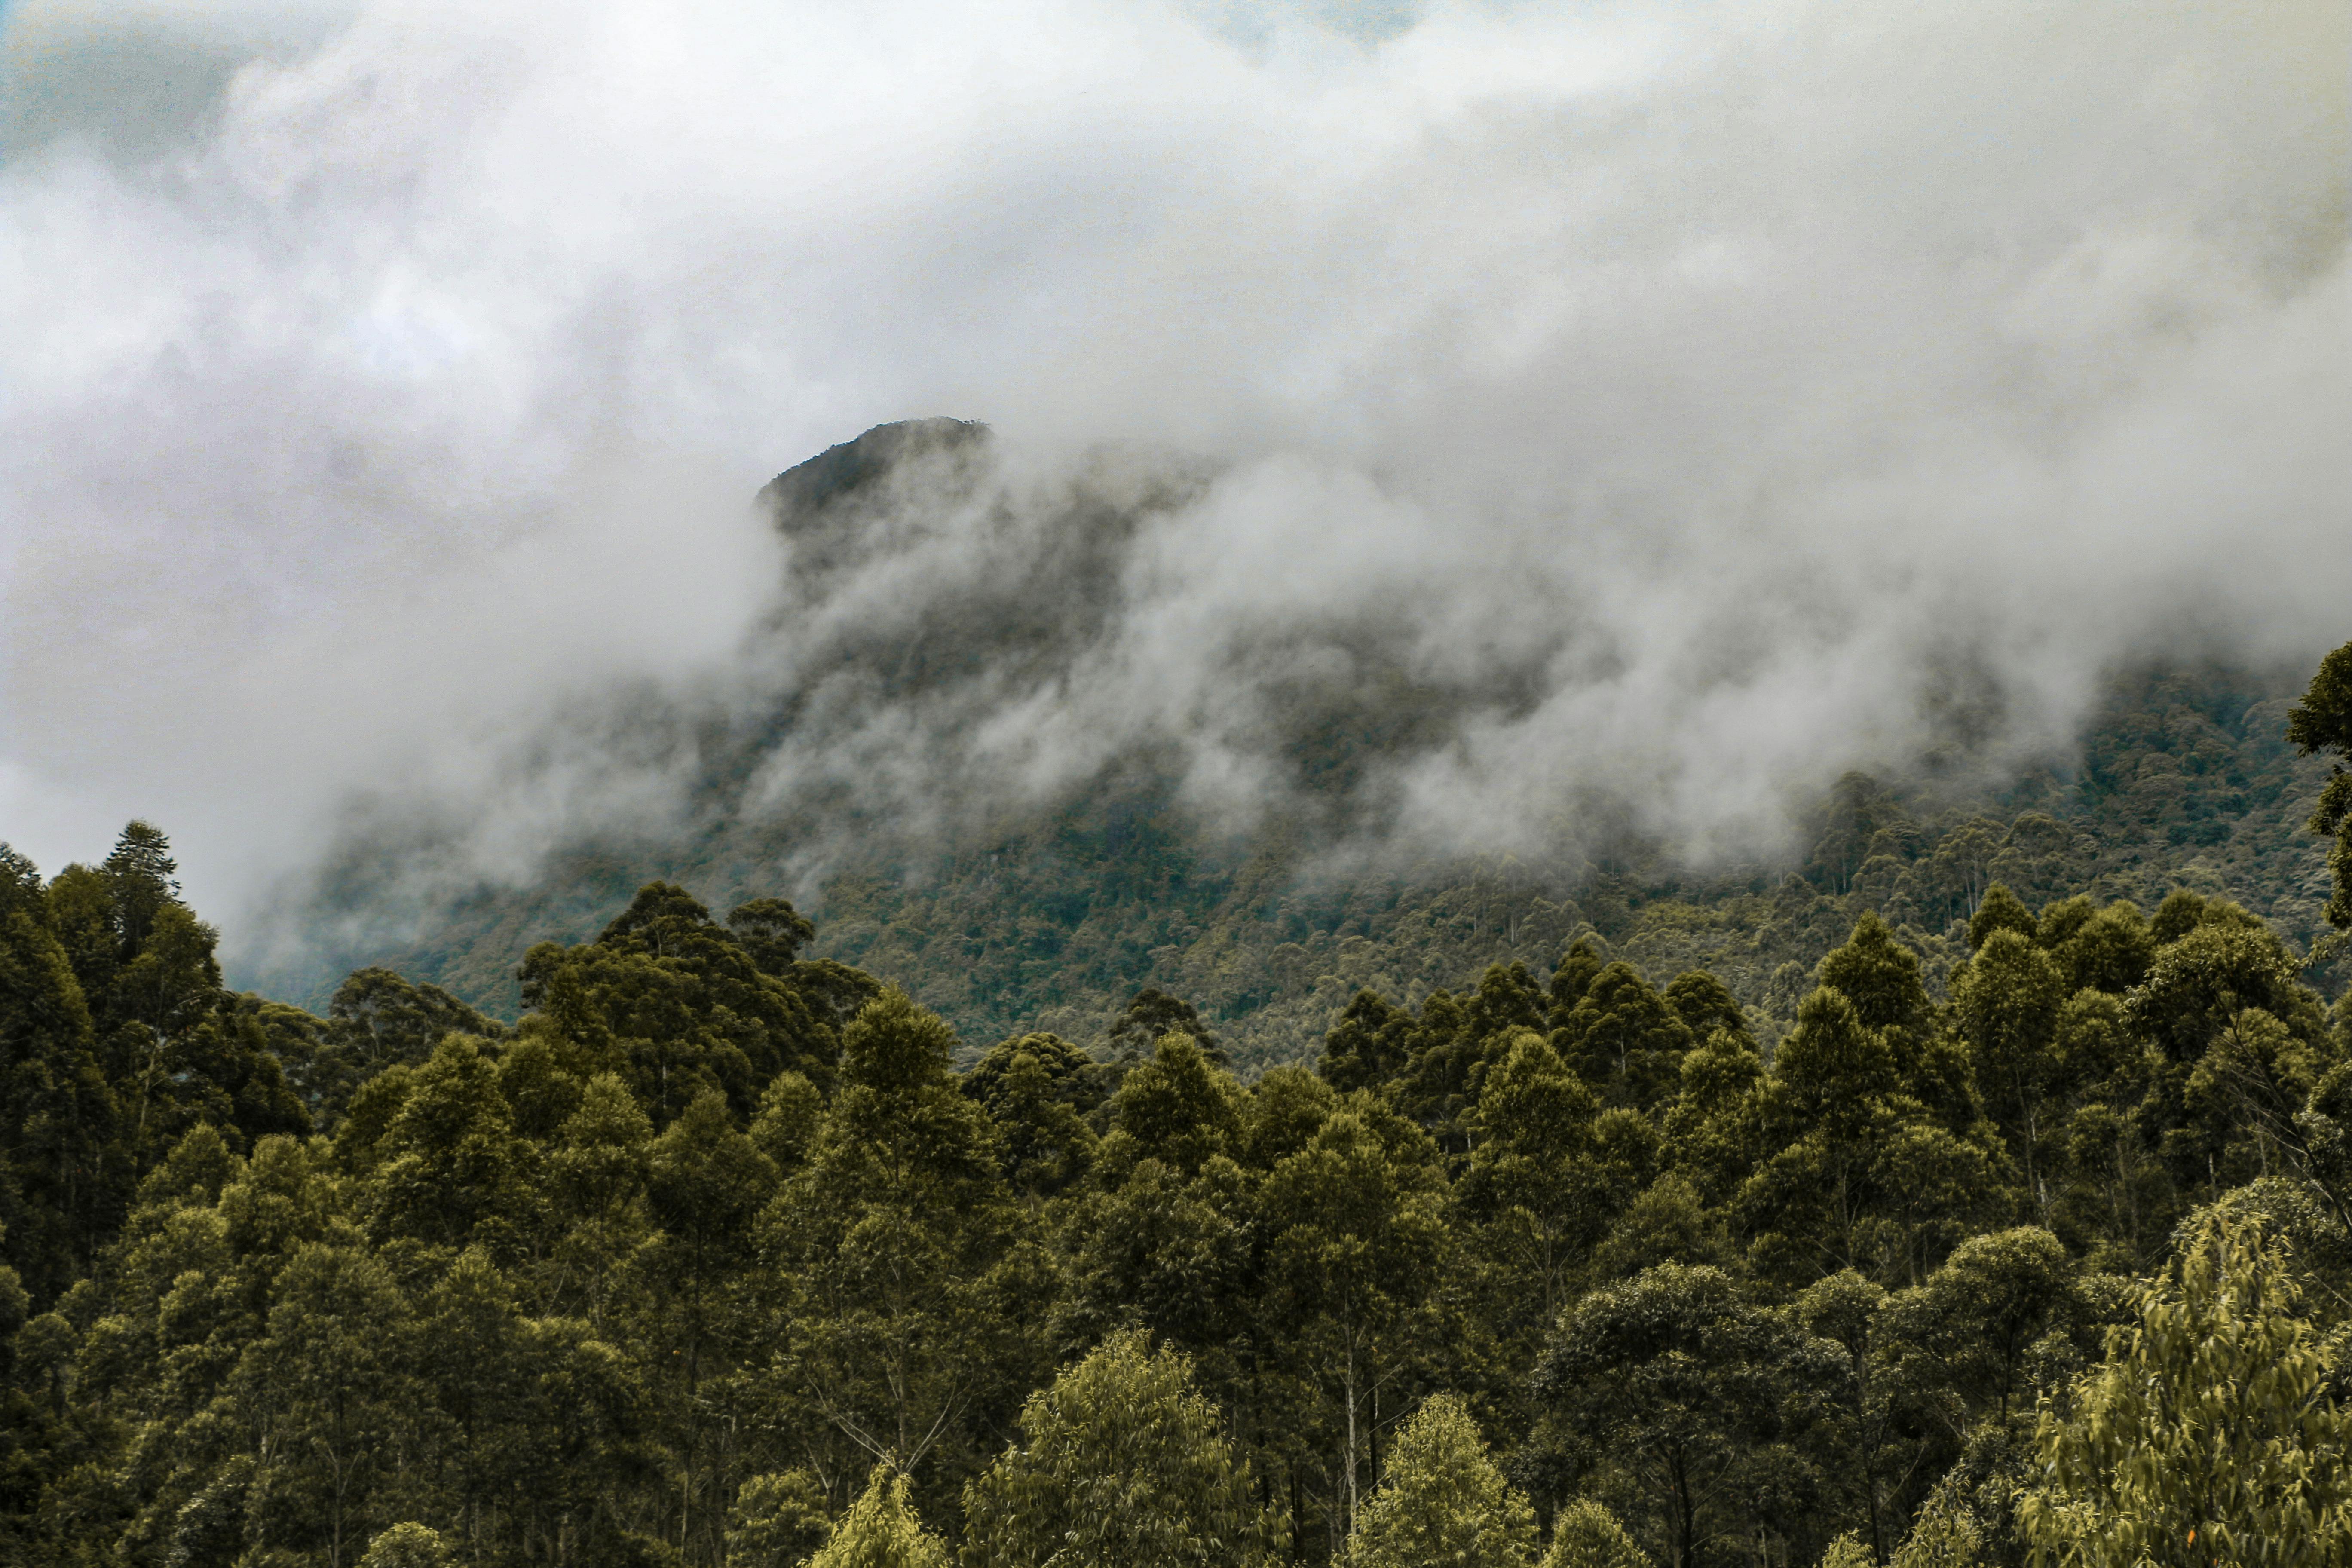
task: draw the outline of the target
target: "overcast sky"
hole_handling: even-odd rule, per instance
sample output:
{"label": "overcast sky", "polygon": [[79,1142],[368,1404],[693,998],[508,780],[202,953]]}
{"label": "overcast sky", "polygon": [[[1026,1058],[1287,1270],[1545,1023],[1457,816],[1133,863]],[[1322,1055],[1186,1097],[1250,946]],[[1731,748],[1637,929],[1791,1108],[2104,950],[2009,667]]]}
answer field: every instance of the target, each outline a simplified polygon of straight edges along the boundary
{"label": "overcast sky", "polygon": [[[1382,621],[1417,674],[1507,667],[1534,684],[1399,773],[1398,830],[1439,849],[1525,843],[1585,784],[1623,790],[1696,853],[1769,839],[1789,797],[1918,739],[1922,688],[1963,665],[2002,690],[2018,752],[2063,742],[2103,668],[2149,653],[2305,659],[2352,636],[2346,10],[2339,0],[2216,6],[2155,0],[1255,6],[1239,4],[415,0],[275,5],[16,0],[0,19],[0,833],[52,870],[144,815],[173,833],[192,894],[231,934],[343,828],[355,798],[411,799],[478,833],[483,866],[513,876],[564,826],[664,808],[664,769],[550,769],[548,719],[613,692],[707,693],[726,685],[788,564],[745,500],[775,470],[886,419],[943,414],[990,421],[1032,489],[1108,441],[1192,454],[1222,477],[1136,545],[1113,628],[1046,688],[994,692],[954,718],[1014,787],[1051,788],[1139,735],[1181,740],[1200,799],[1243,802],[1257,787],[1250,692],[1339,645],[1262,655],[1291,628]],[[856,742],[916,795],[936,784],[926,718],[866,714]],[[991,546],[982,530],[895,565],[891,591],[918,605]]]}

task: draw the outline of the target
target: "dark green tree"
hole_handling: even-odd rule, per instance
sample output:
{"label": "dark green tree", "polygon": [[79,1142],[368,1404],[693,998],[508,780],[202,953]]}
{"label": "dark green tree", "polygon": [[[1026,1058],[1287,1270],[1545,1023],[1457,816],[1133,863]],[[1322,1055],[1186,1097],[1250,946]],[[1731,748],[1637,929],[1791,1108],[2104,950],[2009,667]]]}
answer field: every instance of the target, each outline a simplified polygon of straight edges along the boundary
{"label": "dark green tree", "polygon": [[1160,1041],[1170,1034],[1181,1034],[1192,1038],[1207,1059],[1222,1067],[1228,1059],[1219,1041],[1192,1005],[1156,987],[1147,986],[1135,994],[1108,1033],[1113,1052],[1126,1059],[1138,1059],[1150,1053]]}
{"label": "dark green tree", "polygon": [[1837,1386],[1845,1359],[1835,1345],[1821,1342],[1745,1300],[1737,1283],[1722,1270],[1667,1264],[1589,1295],[1565,1314],[1536,1373],[1535,1385],[1580,1469],[1621,1471],[1643,1500],[1643,1517],[1667,1563],[1684,1568],[1701,1561],[1714,1541],[1748,1533],[1757,1523],[1751,1505],[1772,1489],[1764,1481],[1807,1403]]}
{"label": "dark green tree", "polygon": [[1658,1109],[1677,1086],[1683,1057],[1698,1043],[1691,1028],[1633,965],[1612,962],[1592,977],[1580,1000],[1562,1016],[1554,1035],[1561,1055],[1609,1105],[1629,1107],[1647,1112]]}
{"label": "dark green tree", "polygon": [[1361,1468],[1379,1423],[1380,1393],[1410,1364],[1415,1341],[1433,1332],[1432,1309],[1445,1266],[1444,1184],[1436,1146],[1417,1128],[1360,1090],[1318,1131],[1313,1142],[1278,1165],[1265,1179],[1263,1202],[1274,1324],[1292,1340],[1291,1359],[1305,1366],[1328,1400],[1346,1522],[1351,1531],[1358,1513]]}
{"label": "dark green tree", "polygon": [[1341,1092],[1381,1086],[1402,1072],[1411,1060],[1413,1021],[1408,1011],[1391,1005],[1374,992],[1363,989],[1350,1001],[1328,1036],[1317,1065],[1317,1072]]}
{"label": "dark green tree", "polygon": [[19,1276],[36,1306],[44,1308],[93,1265],[98,1247],[116,1225],[127,1173],[113,1148],[117,1133],[115,1100],[98,1064],[91,1016],[64,949],[50,928],[37,878],[30,864],[0,845],[0,1254]]}
{"label": "dark green tree", "polygon": [[2329,776],[2309,821],[2310,831],[2332,841],[2327,858],[2334,889],[2324,915],[2339,931],[2352,929],[2352,776],[2340,759],[2352,755],[2352,642],[2326,656],[2307,688],[2301,703],[2289,711],[2285,738],[2305,756],[2333,752]]}
{"label": "dark green tree", "polygon": [[[944,1444],[955,1449],[969,1442],[968,1417],[1021,1368],[1011,1342],[1024,1324],[1005,1315],[989,1278],[1007,1251],[1013,1213],[985,1111],[959,1091],[949,1070],[955,1039],[945,1024],[897,992],[887,992],[860,1013],[845,1035],[839,1090],[806,1167],[784,1186],[760,1222],[778,1284],[786,1343],[775,1372],[786,1409],[826,1426],[866,1456],[911,1471]],[[838,1470],[845,1460],[816,1456],[826,1468]]]}
{"label": "dark green tree", "polygon": [[1506,1271],[1510,1293],[1528,1303],[1536,1336],[1547,1331],[1563,1303],[1568,1279],[1629,1196],[1622,1177],[1596,1157],[1594,1122],[1601,1108],[1594,1095],[1538,1034],[1522,1030],[1500,1066],[1487,1077],[1477,1111],[1479,1139],[1455,1195],[1476,1225],[1478,1249]]}

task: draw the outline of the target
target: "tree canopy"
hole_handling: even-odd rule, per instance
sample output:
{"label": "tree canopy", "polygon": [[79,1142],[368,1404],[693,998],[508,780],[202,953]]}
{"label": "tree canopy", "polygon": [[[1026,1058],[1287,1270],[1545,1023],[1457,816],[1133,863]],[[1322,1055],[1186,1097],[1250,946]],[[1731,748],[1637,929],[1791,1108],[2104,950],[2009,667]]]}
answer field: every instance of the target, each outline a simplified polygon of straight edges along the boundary
{"label": "tree canopy", "polygon": [[[1640,963],[1597,926],[1552,931],[1541,963],[1498,949],[1402,984],[1371,960],[1314,981],[1326,1004],[1287,1062],[1244,1058],[1215,1014],[1156,985],[1119,991],[1095,1014],[978,1040],[877,976],[824,956],[825,928],[774,897],[712,908],[670,879],[610,900],[585,939],[516,953],[516,1016],[381,965],[360,969],[310,1010],[230,990],[159,829],[133,822],[101,863],[43,873],[0,847],[0,1563],[189,1568],[733,1568],[1318,1563],[1534,1568],[2346,1563],[2352,1282],[2352,1018],[2322,993],[2328,959],[2206,883],[2130,897],[2067,880],[2063,824],[1918,830],[1893,793],[1848,780],[1825,810],[1809,871],[1842,890],[1787,897],[1812,947],[1759,973]],[[2352,647],[2324,664],[2288,731],[2306,752],[2347,753]],[[2344,773],[2317,784],[2341,896]]]}

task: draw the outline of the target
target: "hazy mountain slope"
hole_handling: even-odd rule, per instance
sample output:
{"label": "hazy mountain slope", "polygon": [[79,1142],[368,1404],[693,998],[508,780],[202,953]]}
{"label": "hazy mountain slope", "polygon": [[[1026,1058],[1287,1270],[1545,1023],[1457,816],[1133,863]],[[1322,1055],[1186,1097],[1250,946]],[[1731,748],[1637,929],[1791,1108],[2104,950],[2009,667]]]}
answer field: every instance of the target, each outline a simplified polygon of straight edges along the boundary
{"label": "hazy mountain slope", "polygon": [[[444,886],[399,936],[383,935],[404,843],[362,837],[348,847],[311,911],[316,928],[352,933],[315,949],[304,970],[245,977],[314,1003],[352,966],[384,962],[503,1014],[517,1006],[514,963],[532,941],[589,937],[649,878],[677,879],[718,909],[747,897],[792,893],[819,917],[819,949],[900,984],[952,1020],[970,1047],[1040,1026],[1085,1041],[1139,985],[1175,990],[1216,1020],[1244,1066],[1302,1058],[1360,986],[1412,1000],[1512,959],[1541,971],[1582,930],[1660,977],[1704,964],[1772,1019],[1801,994],[1796,981],[1867,906],[1906,929],[1936,967],[1987,882],[2003,879],[2032,900],[2080,889],[2150,904],[2175,884],[2239,899],[2302,942],[2326,895],[2323,849],[2300,828],[2324,768],[2294,759],[2280,732],[2302,672],[2144,668],[2112,679],[2078,749],[2020,776],[1963,721],[1889,785],[1853,774],[1817,805],[1792,854],[1693,872],[1593,803],[1555,852],[1542,858],[1420,858],[1385,835],[1399,766],[1452,743],[1466,716],[1508,703],[1518,673],[1500,666],[1450,683],[1418,672],[1379,624],[1346,627],[1347,660],[1298,663],[1315,678],[1262,679],[1244,745],[1262,774],[1263,812],[1228,820],[1188,795],[1181,739],[1140,730],[1111,754],[1054,762],[1064,776],[1014,788],[987,726],[1008,700],[1054,701],[1104,652],[1142,527],[1204,480],[1176,463],[1108,456],[1048,494],[1018,498],[992,468],[985,427],[937,419],[880,428],[785,472],[762,493],[789,546],[789,579],[762,637],[745,649],[743,688],[695,708],[614,709],[615,743],[662,751],[688,779],[674,814],[574,842],[527,886]],[[905,779],[904,725],[929,737],[923,778]]]}
{"label": "hazy mountain slope", "polygon": [[[971,1045],[1036,1026],[1087,1039],[1139,984],[1157,984],[1189,997],[1217,1020],[1246,1063],[1295,1059],[1311,1052],[1333,1012],[1361,986],[1411,998],[1473,978],[1486,963],[1520,960],[1540,973],[1585,928],[1658,977],[1706,965],[1768,1016],[1783,1016],[1802,991],[1771,977],[1785,963],[1809,968],[1865,906],[1883,910],[1934,960],[1952,957],[1969,889],[2001,878],[2035,901],[2077,887],[2151,905],[2176,884],[2239,900],[2301,942],[2316,931],[2326,874],[2323,847],[2301,828],[2324,768],[2294,759],[2279,736],[2288,696],[2237,676],[2141,676],[2121,683],[2086,740],[2079,776],[2034,780],[1979,806],[1915,810],[1859,778],[1826,809],[1806,873],[1760,866],[1699,879],[1633,862],[1591,867],[1572,884],[1550,879],[1563,870],[1505,861],[1367,875],[1338,886],[1300,881],[1302,858],[1276,828],[1242,844],[1195,845],[1165,793],[1120,780],[983,849],[829,879],[820,910],[818,950],[891,979],[947,1015]],[[515,959],[533,940],[584,940],[653,875],[678,878],[718,905],[761,891],[724,847],[641,845],[572,856],[529,890],[480,892],[451,910],[429,939],[382,958],[499,1011],[513,1007]],[[737,850],[750,834],[741,828],[719,842]]]}
{"label": "hazy mountain slope", "polygon": [[1472,979],[1486,963],[1520,961],[1542,973],[1578,931],[1588,929],[1657,978],[1706,966],[1770,1017],[1784,1018],[1804,990],[1782,965],[1808,972],[1866,907],[1880,910],[1937,964],[1960,953],[1959,926],[1989,881],[2004,879],[2033,903],[2081,890],[2152,906],[2174,885],[2238,899],[2304,943],[2319,929],[2326,875],[2323,847],[2301,829],[2324,768],[2296,761],[2280,738],[2289,684],[2210,673],[2121,680],[2088,737],[2077,775],[2033,779],[1991,798],[1947,805],[1853,777],[1822,811],[1813,849],[1802,869],[1758,865],[1701,877],[1679,874],[1638,853],[1571,868],[1498,860],[1307,882],[1276,830],[1223,858],[1186,855],[1172,832],[1152,821],[1114,844],[1100,803],[990,851],[935,868],[929,885],[908,888],[875,877],[831,883],[819,937],[824,951],[908,985],[980,1041],[1037,1026],[1087,1039],[1139,984],[1159,984],[1216,1016],[1248,1063],[1296,1059],[1311,1053],[1333,1014],[1361,986],[1411,998]]}

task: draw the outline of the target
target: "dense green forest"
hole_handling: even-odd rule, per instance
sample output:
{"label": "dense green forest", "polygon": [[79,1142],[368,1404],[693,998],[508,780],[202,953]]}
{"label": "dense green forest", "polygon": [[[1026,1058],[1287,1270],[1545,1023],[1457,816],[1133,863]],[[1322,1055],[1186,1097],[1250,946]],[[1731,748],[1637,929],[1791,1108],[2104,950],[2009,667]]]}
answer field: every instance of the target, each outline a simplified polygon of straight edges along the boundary
{"label": "dense green forest", "polygon": [[[319,1014],[228,989],[160,831],[134,823],[102,864],[41,873],[0,851],[0,1377],[6,1390],[0,1501],[9,1562],[164,1565],[1254,1563],[1578,1565],[2352,1563],[2352,1012],[2314,987],[2352,925],[2352,776],[2338,769],[2294,797],[2192,744],[2173,776],[2214,774],[2272,820],[2308,817],[2328,869],[2263,914],[2062,830],[2048,811],[1927,829],[1895,793],[1852,780],[1824,805],[1807,880],[1717,900],[1750,954],[1775,921],[1839,921],[1817,963],[1777,959],[1756,1006],[1706,968],[1645,968],[1711,906],[1647,896],[1635,868],[1604,874],[1544,965],[1496,962],[1431,991],[1398,923],[1269,952],[1270,969],[1368,983],[1330,1008],[1316,1061],[1242,1073],[1213,1015],[1147,984],[1083,1046],[1033,1029],[979,1048],[899,989],[839,960],[790,903],[753,897],[720,917],[675,883],[648,883],[591,939],[520,953],[515,1023],[383,967],[353,973]],[[2352,646],[2326,659],[2276,742],[2307,756],[2352,752]],[[2149,767],[2112,790],[2185,794]]]}

